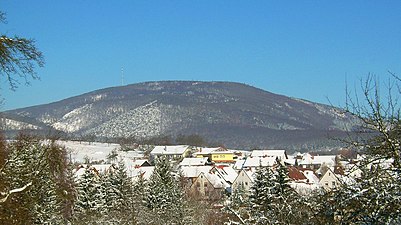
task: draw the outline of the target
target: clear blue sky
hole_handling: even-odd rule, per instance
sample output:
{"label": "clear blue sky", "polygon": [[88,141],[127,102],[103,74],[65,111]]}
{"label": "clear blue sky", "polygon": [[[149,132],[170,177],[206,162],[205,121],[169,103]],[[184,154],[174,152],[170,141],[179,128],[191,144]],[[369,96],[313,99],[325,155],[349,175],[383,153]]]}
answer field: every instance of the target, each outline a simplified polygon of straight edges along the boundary
{"label": "clear blue sky", "polygon": [[35,39],[38,47],[44,54],[46,63],[45,67],[37,70],[42,80],[32,82],[31,86],[20,86],[15,92],[9,91],[3,77],[0,82],[2,95],[5,99],[2,110],[24,107],[56,101],[94,90],[121,85],[121,68],[124,68],[125,84],[159,80],[175,80],[230,81],[246,83],[276,93],[328,104],[327,97],[336,105],[343,105],[345,80],[352,85],[369,73],[388,78],[388,69],[401,75],[401,0],[373,1],[297,1],[237,1],[175,0],[151,1],[69,0],[64,1],[44,0],[0,0],[0,10],[7,14],[8,24],[0,24],[0,32],[11,36],[15,34]]}

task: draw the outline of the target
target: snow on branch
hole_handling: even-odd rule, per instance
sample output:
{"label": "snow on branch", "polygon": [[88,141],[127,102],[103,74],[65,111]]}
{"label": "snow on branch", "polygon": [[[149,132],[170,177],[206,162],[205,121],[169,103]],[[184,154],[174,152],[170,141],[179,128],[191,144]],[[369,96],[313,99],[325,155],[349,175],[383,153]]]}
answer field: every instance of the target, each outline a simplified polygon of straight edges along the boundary
{"label": "snow on branch", "polygon": [[20,188],[18,188],[11,190],[7,193],[1,193],[1,194],[6,196],[0,199],[0,203],[2,203],[6,202],[8,198],[11,194],[21,192],[25,190],[27,188],[32,185],[32,182],[30,182],[24,186]]}

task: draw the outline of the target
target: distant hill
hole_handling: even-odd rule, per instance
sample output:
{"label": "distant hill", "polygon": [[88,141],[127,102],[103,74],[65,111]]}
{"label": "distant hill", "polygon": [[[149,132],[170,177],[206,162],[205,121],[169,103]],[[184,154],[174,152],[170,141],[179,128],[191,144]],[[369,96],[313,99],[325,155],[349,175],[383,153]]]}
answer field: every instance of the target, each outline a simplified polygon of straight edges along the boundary
{"label": "distant hill", "polygon": [[3,113],[8,118],[12,118],[17,129],[19,123],[25,126],[32,125],[39,129],[46,127],[51,127],[67,133],[79,135],[94,135],[98,137],[130,137],[147,138],[162,135],[197,134],[214,143],[222,143],[228,147],[235,148],[276,148],[281,147],[293,149],[309,148],[315,149],[339,144],[326,138],[332,136],[342,136],[355,125],[357,120],[351,116],[334,107],[275,94],[253,87],[239,83],[223,82],[161,81],[163,82],[149,82],[102,89],[53,103],[8,111]]}

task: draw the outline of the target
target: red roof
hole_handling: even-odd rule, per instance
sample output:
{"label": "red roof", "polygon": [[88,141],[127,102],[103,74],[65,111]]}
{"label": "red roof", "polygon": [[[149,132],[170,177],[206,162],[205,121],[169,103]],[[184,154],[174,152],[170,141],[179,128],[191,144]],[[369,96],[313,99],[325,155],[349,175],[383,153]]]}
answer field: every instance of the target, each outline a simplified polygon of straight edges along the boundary
{"label": "red roof", "polygon": [[290,166],[288,168],[289,174],[289,178],[293,180],[305,180],[307,179],[303,173],[298,169],[296,167]]}

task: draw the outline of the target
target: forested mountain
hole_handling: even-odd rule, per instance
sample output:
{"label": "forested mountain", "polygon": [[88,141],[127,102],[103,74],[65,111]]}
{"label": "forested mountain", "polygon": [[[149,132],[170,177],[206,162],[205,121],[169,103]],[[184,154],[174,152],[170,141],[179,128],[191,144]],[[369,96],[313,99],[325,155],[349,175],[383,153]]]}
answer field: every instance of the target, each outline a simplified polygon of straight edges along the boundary
{"label": "forested mountain", "polygon": [[[49,126],[67,133],[78,135],[93,135],[99,138],[127,137],[146,138],[167,135],[176,136],[180,134],[198,134],[213,143],[220,143],[232,148],[250,148],[254,147],[269,148],[287,147],[291,149],[310,148],[318,148],[335,145],[328,137],[342,136],[356,124],[356,119],[334,107],[275,94],[244,84],[229,82],[162,81],[141,83],[98,90],[49,104],[41,105],[4,112],[4,116],[13,120],[26,122],[25,126],[32,125],[31,129],[42,129]],[[5,129],[17,129],[7,125]]]}

